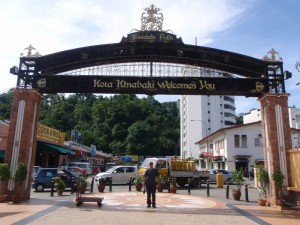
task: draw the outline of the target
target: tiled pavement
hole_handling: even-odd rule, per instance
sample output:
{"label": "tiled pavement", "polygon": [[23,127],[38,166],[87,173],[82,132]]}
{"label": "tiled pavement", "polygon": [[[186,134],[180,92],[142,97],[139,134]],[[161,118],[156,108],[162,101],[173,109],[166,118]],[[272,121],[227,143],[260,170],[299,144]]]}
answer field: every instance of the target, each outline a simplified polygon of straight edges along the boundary
{"label": "tiled pavement", "polygon": [[214,188],[213,185],[208,198],[206,188],[192,189],[189,195],[186,189],[179,189],[177,194],[165,193],[157,193],[157,209],[146,208],[146,196],[141,192],[137,192],[133,189],[130,193],[126,186],[113,187],[112,193],[107,190],[103,193],[95,192],[90,196],[104,197],[102,208],[99,208],[96,203],[92,202],[83,203],[80,207],[76,207],[75,200],[75,195],[65,191],[63,196],[58,196],[50,197],[50,192],[38,193],[32,192],[31,199],[28,201],[15,204],[8,202],[0,204],[0,225],[13,224],[57,224],[104,224],[108,225],[113,224],[128,224],[132,225],[149,224],[178,224],[182,225],[187,224],[241,224],[245,225],[256,224],[287,224],[289,225],[300,224],[300,215],[293,211],[287,211],[281,212],[279,207],[258,206],[255,199],[256,191],[249,189],[249,203],[242,199],[241,201],[235,201],[225,196],[226,188]]}

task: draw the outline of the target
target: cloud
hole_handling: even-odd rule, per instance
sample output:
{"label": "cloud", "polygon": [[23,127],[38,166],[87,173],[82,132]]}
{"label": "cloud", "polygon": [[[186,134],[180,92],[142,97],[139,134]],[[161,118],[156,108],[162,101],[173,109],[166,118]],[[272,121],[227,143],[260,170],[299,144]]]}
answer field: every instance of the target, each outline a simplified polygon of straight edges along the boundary
{"label": "cloud", "polygon": [[[272,42],[268,39],[263,39],[260,32],[267,29],[261,25],[263,21],[256,18],[261,9],[256,7],[262,7],[260,1],[252,0],[137,0],[74,0],[70,1],[62,0],[11,0],[1,4],[0,13],[1,28],[0,45],[0,71],[1,75],[0,92],[16,85],[16,76],[9,74],[9,68],[15,65],[18,66],[20,53],[31,44],[43,55],[65,50],[87,46],[120,42],[122,37],[127,35],[134,28],[140,29],[141,23],[141,15],[144,9],[152,4],[160,8],[164,16],[163,28],[171,30],[187,44],[194,44],[197,36],[197,44],[204,46],[218,46],[238,52],[256,57],[263,56],[272,46],[286,51],[281,54],[285,61],[285,66],[293,65],[294,61],[299,59],[298,51],[299,47],[295,46],[295,53],[290,57],[291,53],[290,48],[286,48],[285,42]],[[236,97],[242,101],[237,100],[237,108],[246,110],[257,103],[256,98],[248,98]],[[291,104],[297,101],[297,96],[294,92],[291,98]],[[293,91],[300,87],[292,83],[289,89]],[[250,38],[247,32],[251,25],[253,30]],[[245,39],[253,41],[249,46],[245,45]],[[296,38],[298,28],[294,28]],[[248,24],[255,21],[258,25]],[[254,32],[259,27],[259,32]],[[160,98],[166,100],[165,96]]]}

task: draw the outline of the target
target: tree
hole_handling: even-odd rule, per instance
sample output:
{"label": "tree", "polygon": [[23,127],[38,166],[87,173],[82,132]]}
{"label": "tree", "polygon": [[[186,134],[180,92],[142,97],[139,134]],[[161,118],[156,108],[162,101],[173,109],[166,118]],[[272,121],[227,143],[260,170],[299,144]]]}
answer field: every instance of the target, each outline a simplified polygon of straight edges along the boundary
{"label": "tree", "polygon": [[[70,132],[73,128],[84,136],[82,144],[89,146],[92,144],[103,151],[109,153],[114,153],[122,155],[127,154],[152,155],[162,154],[165,155],[173,155],[176,150],[180,148],[179,144],[180,132],[180,121],[179,110],[177,106],[177,102],[169,102],[161,103],[157,101],[151,96],[143,98],[139,98],[135,95],[127,94],[114,95],[109,97],[97,96],[89,93],[87,94],[78,93],[67,96],[63,94],[46,94],[42,97],[40,109],[40,123],[66,133],[66,138],[70,138]],[[3,118],[9,119],[11,105],[12,93],[0,96],[1,104],[0,110]]]}
{"label": "tree", "polygon": [[11,107],[12,103],[13,93],[13,89],[11,89],[6,93],[4,93],[0,94],[0,120],[9,120],[10,118]]}

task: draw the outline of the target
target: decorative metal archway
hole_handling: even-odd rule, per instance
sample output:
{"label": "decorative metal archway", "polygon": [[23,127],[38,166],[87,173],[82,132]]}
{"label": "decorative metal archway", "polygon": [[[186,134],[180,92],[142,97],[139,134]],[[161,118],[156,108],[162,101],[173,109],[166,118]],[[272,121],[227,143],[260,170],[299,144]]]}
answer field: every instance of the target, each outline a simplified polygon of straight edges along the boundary
{"label": "decorative metal archway", "polygon": [[[168,31],[162,31],[163,15],[152,4],[142,15],[142,23],[141,30],[129,34],[118,43],[85,47],[42,56],[37,52],[33,54],[34,47],[30,46],[26,49],[29,54],[20,58],[19,67],[12,67],[10,72],[18,76],[17,86],[14,95],[9,135],[5,160],[11,164],[11,170],[15,169],[17,162],[24,162],[32,169],[36,148],[33,144],[36,140],[35,134],[38,118],[38,110],[41,97],[40,93],[67,93],[78,92],[111,93],[164,94],[207,95],[237,95],[262,97],[261,102],[263,123],[263,131],[266,146],[265,157],[270,164],[271,170],[279,169],[283,171],[289,171],[286,152],[291,146],[287,101],[288,94],[285,94],[284,79],[290,77],[292,73],[286,72],[284,75],[282,60],[275,60],[277,52],[272,49],[270,52],[271,58],[267,56],[262,60],[222,50],[184,44],[181,39]],[[30,195],[30,180],[27,176],[26,186],[16,184],[16,191],[14,181],[10,180],[4,192],[12,198],[11,194],[13,189],[15,195],[21,195],[20,199],[27,200]],[[279,196],[275,195],[274,200]],[[39,92],[30,89],[38,90]]]}
{"label": "decorative metal archway", "polygon": [[[285,93],[283,68],[281,60],[273,60],[267,57],[262,60],[231,52],[205,47],[184,44],[181,39],[168,31],[162,31],[163,16],[155,6],[151,5],[142,15],[142,24],[141,29],[129,34],[118,43],[92,46],[73,49],[42,56],[38,53],[32,54],[35,49],[31,46],[27,47],[28,55],[20,58],[19,68],[13,67],[10,72],[18,76],[17,86],[23,88],[33,88],[38,90],[42,93],[68,93],[81,92],[104,93],[129,93],[153,95],[158,94],[212,95],[236,95],[258,97],[265,93]],[[276,53],[273,49],[272,58]]]}

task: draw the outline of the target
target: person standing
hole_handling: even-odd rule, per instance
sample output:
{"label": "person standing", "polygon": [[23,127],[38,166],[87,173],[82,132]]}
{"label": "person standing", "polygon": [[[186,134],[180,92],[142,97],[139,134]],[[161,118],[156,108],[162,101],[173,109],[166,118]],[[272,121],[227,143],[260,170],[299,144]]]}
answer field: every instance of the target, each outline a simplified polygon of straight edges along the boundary
{"label": "person standing", "polygon": [[155,208],[156,208],[156,189],[157,179],[159,179],[159,173],[157,169],[153,168],[153,162],[150,162],[149,165],[150,168],[146,170],[145,175],[145,182],[147,193],[147,207],[150,208],[152,203],[152,207]]}

